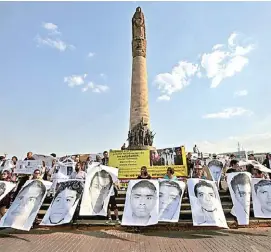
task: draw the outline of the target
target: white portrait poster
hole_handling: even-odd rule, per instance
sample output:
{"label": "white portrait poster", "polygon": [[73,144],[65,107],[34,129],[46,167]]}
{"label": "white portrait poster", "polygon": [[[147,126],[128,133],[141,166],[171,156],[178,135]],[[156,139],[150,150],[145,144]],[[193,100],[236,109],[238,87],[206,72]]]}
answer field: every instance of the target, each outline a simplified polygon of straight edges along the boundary
{"label": "white portrait poster", "polygon": [[15,188],[16,184],[11,182],[4,181],[0,181],[0,201],[12,190]]}
{"label": "white portrait poster", "polygon": [[149,180],[143,179],[141,180],[130,180],[127,190],[123,216],[121,225],[128,226],[143,226],[154,225],[158,223],[159,211],[159,184],[157,180]]}
{"label": "white portrait poster", "polygon": [[25,161],[20,160],[18,162],[17,160],[15,171],[14,169],[14,173],[19,174],[33,174],[33,172],[37,169],[41,170],[42,168],[42,161],[40,160],[23,160]]}
{"label": "white portrait poster", "polygon": [[5,170],[10,172],[13,170],[10,170],[16,166],[14,165],[12,160],[8,159],[9,160],[4,160],[0,166],[0,171]]}
{"label": "white portrait poster", "polygon": [[44,200],[46,196],[46,187],[44,183],[40,180],[28,180],[25,184],[20,191],[11,205],[8,210],[2,218],[0,222],[0,227],[10,227],[16,229],[28,231],[30,230],[33,223]]}
{"label": "white portrait poster", "polygon": [[52,166],[52,163],[55,158],[53,156],[49,156],[40,154],[33,154],[33,158],[36,160],[40,160],[44,162],[46,167],[49,168],[53,167]]}
{"label": "white portrait poster", "polygon": [[207,180],[192,178],[193,179],[188,179],[187,183],[192,213],[193,223],[194,226],[216,226],[226,228],[228,228],[227,224],[221,203],[219,195],[215,181],[211,181]]}
{"label": "white portrait poster", "polygon": [[40,225],[44,225],[51,226],[60,225],[68,223],[72,220],[75,211],[82,195],[84,187],[84,183],[78,180],[71,180],[59,183],[59,185],[53,200],[52,200],[51,204],[46,213]]}
{"label": "white portrait poster", "polygon": [[210,171],[210,173],[212,177],[213,181],[217,182],[217,186],[219,184],[223,168],[223,162],[219,160],[215,159],[211,160],[211,161],[207,163],[207,165]]}
{"label": "white portrait poster", "polygon": [[268,180],[260,178],[252,178],[252,198],[253,204],[254,216],[257,218],[271,218],[271,180]]}
{"label": "white portrait poster", "polygon": [[251,190],[251,174],[247,172],[232,172],[234,173],[229,173],[227,176],[227,182],[230,192],[233,204],[233,207],[231,211],[231,214],[235,216],[237,219],[239,225],[249,225],[250,208]]}
{"label": "white portrait poster", "polygon": [[87,176],[85,182],[84,190],[82,198],[82,202],[80,208],[80,215],[87,216],[96,216],[98,215],[103,216],[107,216],[107,210],[110,197],[114,188],[113,183],[117,182],[118,174],[118,169],[111,167],[101,165],[98,163],[94,163],[91,167],[91,169],[88,169]]}
{"label": "white portrait poster", "polygon": [[180,213],[182,199],[186,184],[182,181],[178,181],[168,180],[161,179],[160,181],[159,179],[159,218],[158,216],[159,221],[168,222],[178,222]]}

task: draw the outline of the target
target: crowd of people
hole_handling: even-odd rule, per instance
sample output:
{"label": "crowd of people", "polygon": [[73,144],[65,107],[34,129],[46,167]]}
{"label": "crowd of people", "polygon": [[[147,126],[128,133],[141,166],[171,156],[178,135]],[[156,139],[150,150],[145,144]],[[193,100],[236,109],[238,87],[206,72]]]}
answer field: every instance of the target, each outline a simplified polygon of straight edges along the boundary
{"label": "crowd of people", "polygon": [[[56,154],[52,153],[51,155],[52,159],[52,164],[50,168],[46,167],[44,161],[41,169],[36,169],[31,175],[17,174],[14,172],[18,158],[14,155],[11,160],[13,165],[9,170],[2,170],[0,179],[3,181],[11,182],[16,184],[15,188],[0,201],[0,219],[4,215],[6,210],[10,205],[27,180],[45,180],[52,181],[54,172],[55,174],[57,168],[56,164]],[[270,174],[263,172],[259,169],[251,164],[243,166],[237,158],[232,153],[229,157],[223,167],[220,181],[226,180],[228,173],[244,171],[250,172],[254,178],[260,178],[271,179]],[[95,161],[107,166],[109,159],[109,155],[107,151],[103,151],[103,158],[97,155],[95,160],[92,160],[90,155],[85,162],[80,162],[80,156],[74,156],[73,160],[75,163],[75,170],[70,175],[69,179],[76,179],[85,180],[88,166],[91,162]],[[199,158],[195,160],[192,160],[192,153],[188,152],[186,158],[188,173],[188,177],[204,179],[211,179],[205,160]],[[116,198],[118,194],[119,186],[118,180],[114,185],[114,189],[109,201],[108,212],[108,222],[112,222],[111,215],[111,211],[113,211],[117,221],[119,221],[118,210],[116,202]],[[176,176],[173,168],[168,167],[163,178],[169,180],[176,180],[181,179]],[[140,173],[137,178],[140,179],[152,179],[151,175],[148,173],[147,166],[142,166]],[[266,168],[271,169],[271,154],[267,154],[263,164]],[[28,152],[24,160],[35,160],[32,152]],[[248,157],[249,160],[255,160],[254,154],[250,154]],[[1,156],[0,161],[1,163],[5,162],[5,157]],[[217,160],[217,156],[214,154],[211,160]],[[219,186],[221,190],[221,182]]]}

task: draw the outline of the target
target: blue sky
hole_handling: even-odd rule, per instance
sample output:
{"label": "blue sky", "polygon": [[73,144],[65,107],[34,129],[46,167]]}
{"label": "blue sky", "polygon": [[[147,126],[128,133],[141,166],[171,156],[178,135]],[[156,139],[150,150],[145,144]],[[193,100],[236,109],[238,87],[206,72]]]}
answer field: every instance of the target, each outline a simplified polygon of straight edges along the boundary
{"label": "blue sky", "polygon": [[270,151],[271,127],[271,117],[269,113],[271,88],[269,84],[271,41],[271,3],[230,2],[226,3],[166,2],[43,2],[32,3],[14,2],[1,2],[0,7],[0,77],[2,118],[0,126],[1,136],[0,153],[22,156],[28,151],[47,154],[54,152],[59,154],[100,152],[104,150],[120,148],[128,135],[131,75],[131,19],[136,7],[141,6],[146,18],[147,40],[147,58],[151,127],[156,133],[155,145],[160,148],[185,144],[190,151],[195,143],[205,152],[235,151],[238,140],[245,149],[259,151]]}

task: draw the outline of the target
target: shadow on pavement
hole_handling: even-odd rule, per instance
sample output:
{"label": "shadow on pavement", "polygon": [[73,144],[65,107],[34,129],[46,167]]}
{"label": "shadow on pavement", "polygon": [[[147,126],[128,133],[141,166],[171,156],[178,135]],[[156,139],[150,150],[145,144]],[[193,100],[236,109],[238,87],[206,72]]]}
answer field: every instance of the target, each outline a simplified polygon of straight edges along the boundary
{"label": "shadow on pavement", "polygon": [[191,231],[169,231],[171,232],[166,231],[162,232],[163,231],[145,232],[144,232],[139,233],[145,236],[155,236],[169,238],[175,238],[194,239],[203,239],[213,238],[219,236],[241,235],[244,235],[258,237],[266,237],[270,236],[268,234],[264,234],[257,232],[256,233],[241,231],[221,230],[195,230]]}
{"label": "shadow on pavement", "polygon": [[77,230],[68,230],[64,229],[64,230],[60,228],[56,230],[47,230],[31,229],[30,231],[26,231],[11,229],[10,228],[6,229],[0,230],[0,238],[15,238],[30,242],[27,239],[16,236],[17,235],[38,235],[49,234],[66,233],[80,235],[84,235],[93,237],[97,238],[101,238],[116,239],[122,241],[135,242],[113,234],[110,234],[104,231],[91,231],[83,230],[85,231]]}
{"label": "shadow on pavement", "polygon": [[29,240],[21,237],[19,237],[15,235],[8,234],[4,234],[0,233],[0,239],[7,238],[17,239],[22,240],[27,242],[31,242]]}

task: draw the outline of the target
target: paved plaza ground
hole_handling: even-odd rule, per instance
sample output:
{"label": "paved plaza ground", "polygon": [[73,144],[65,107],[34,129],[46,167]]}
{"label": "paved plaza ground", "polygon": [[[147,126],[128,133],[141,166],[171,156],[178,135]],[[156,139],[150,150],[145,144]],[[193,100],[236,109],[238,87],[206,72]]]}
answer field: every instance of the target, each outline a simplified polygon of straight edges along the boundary
{"label": "paved plaza ground", "polygon": [[0,252],[32,252],[30,251],[38,252],[73,252],[77,251],[100,252],[104,251],[109,252],[125,251],[132,252],[158,252],[162,251],[169,252],[188,252],[197,251],[202,252],[206,251],[211,252],[217,251],[222,252],[239,252],[243,251],[248,252],[271,252],[271,228],[264,228],[229,230],[217,230],[169,231],[153,231],[141,233],[131,233],[115,230],[101,230],[97,231],[85,230],[68,230],[58,228],[58,230],[32,230],[28,232],[9,230],[0,230]]}

